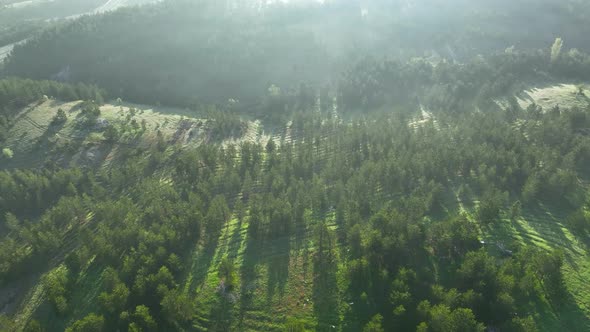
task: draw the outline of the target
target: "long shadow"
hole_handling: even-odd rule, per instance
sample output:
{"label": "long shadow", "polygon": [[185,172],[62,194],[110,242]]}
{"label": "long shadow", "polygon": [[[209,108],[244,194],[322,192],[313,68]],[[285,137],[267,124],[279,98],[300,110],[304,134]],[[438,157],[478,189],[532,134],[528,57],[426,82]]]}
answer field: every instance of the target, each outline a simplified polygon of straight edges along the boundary
{"label": "long shadow", "polygon": [[528,312],[534,312],[539,314],[540,321],[538,322],[546,331],[590,331],[590,319],[576,303],[572,295],[564,289],[550,301],[548,298],[548,302],[536,300],[529,301],[526,307]]}
{"label": "long shadow", "polygon": [[[199,287],[203,287],[206,278],[207,278],[209,269],[212,263],[218,243],[218,239],[211,241],[207,241],[203,247],[195,249],[197,252],[196,256],[188,273],[191,277],[188,288],[191,292]],[[209,311],[204,314],[205,318],[204,321],[208,328],[212,328],[210,324],[215,324],[215,326],[221,326],[226,329],[219,329],[219,331],[228,331],[227,327],[224,324],[224,311],[228,306],[220,302],[215,302]],[[192,323],[203,324],[202,318],[195,314],[193,321]],[[218,296],[218,301],[226,300],[226,299]],[[217,331],[216,329],[212,329],[210,330]]]}
{"label": "long shadow", "polygon": [[[550,247],[556,249],[564,248],[564,259],[574,270],[579,271],[580,267],[575,256],[582,256],[586,257],[586,253],[579,250],[587,250],[589,238],[570,230],[575,240],[565,234],[563,229],[567,226],[563,222],[567,214],[567,210],[551,210],[546,206],[541,204],[533,211],[525,216],[532,217],[533,221],[529,221],[529,224]],[[590,318],[576,303],[574,298],[571,293],[565,290],[551,303],[552,309],[558,316],[556,329],[561,329],[571,331],[583,331],[590,330]],[[519,230],[525,233],[526,230]]]}
{"label": "long shadow", "polygon": [[[553,249],[563,248],[567,250],[567,251],[564,257],[572,267],[577,268],[577,263],[571,257],[570,252],[577,252],[571,246],[571,241],[564,236],[561,230],[561,236],[553,229],[548,232],[546,227],[539,226],[539,221],[530,221],[530,216],[535,218],[532,214],[528,214],[527,217],[528,224],[537,234],[540,240],[535,241],[530,233],[530,231],[525,228],[518,222],[512,222],[512,224],[521,237],[525,245],[545,249],[538,242],[545,241],[547,245]],[[559,241],[551,241],[558,236]]]}
{"label": "long shadow", "polygon": [[[290,240],[288,236],[284,237],[281,237],[271,242],[269,249],[271,253],[267,263],[268,267],[268,281],[267,296],[270,300],[274,295],[275,289],[278,289],[280,300],[283,296],[285,291],[285,286],[288,279],[289,272],[290,252]],[[270,304],[270,301],[266,302]]]}
{"label": "long shadow", "polygon": [[[521,223],[517,221],[511,221],[512,225],[518,234],[519,234],[522,241],[526,246],[531,246],[537,248],[541,248],[538,243],[535,243],[535,242],[531,235],[529,235],[530,231],[523,227]],[[541,234],[538,235],[541,236]]]}
{"label": "long shadow", "polygon": [[217,242],[212,241],[207,243],[198,254],[191,268],[193,272],[193,279],[191,280],[190,289],[195,289],[198,285],[202,285],[204,281],[207,276],[209,268],[213,259],[217,245]]}
{"label": "long shadow", "polygon": [[338,330],[340,325],[340,318],[338,312],[338,300],[337,269],[337,265],[335,259],[325,259],[321,260],[316,257],[314,259],[314,280],[312,292],[313,296],[314,312],[317,318],[317,324],[316,331],[331,331]]}
{"label": "long shadow", "polygon": [[63,124],[50,124],[41,136],[37,139],[37,143],[33,146],[33,149],[40,149],[43,147],[49,147],[49,139],[57,134],[65,125],[65,123],[61,123]]}
{"label": "long shadow", "polygon": [[306,239],[308,234],[307,233],[307,226],[303,219],[304,217],[305,216],[300,216],[301,220],[294,223],[295,225],[295,246],[296,252],[297,254],[304,244],[304,242]]}
{"label": "long shadow", "polygon": [[232,324],[234,313],[233,307],[234,307],[232,299],[225,296],[220,296],[217,301],[214,305],[211,311],[211,327],[207,330],[212,331],[219,331],[228,332],[232,331]]}
{"label": "long shadow", "polygon": [[578,255],[582,254],[579,250],[572,245],[572,239],[567,237],[563,230],[564,225],[561,223],[566,219],[565,215],[556,215],[547,207],[543,205],[539,205],[537,209],[541,210],[530,214],[533,218],[528,224],[546,241],[554,247],[558,247],[566,249],[572,253]]}
{"label": "long shadow", "polygon": [[558,316],[559,322],[565,331],[590,331],[590,319],[581,309],[576,303],[572,295],[568,292],[564,290],[564,297],[553,307],[556,307]]}
{"label": "long shadow", "polygon": [[[234,292],[230,290],[223,290],[217,288],[209,311],[204,315],[209,318],[205,320],[205,325],[208,331],[232,331],[232,324],[234,320],[235,310],[235,304],[238,300]],[[207,276],[212,264],[218,264],[224,254],[222,248],[227,246],[228,252],[232,246],[228,241],[232,240],[227,229],[216,237],[215,235],[215,240],[209,242],[199,257],[204,260],[202,265],[195,275],[193,282],[202,285]],[[229,228],[229,220],[225,226]],[[239,232],[239,229],[233,232]],[[225,231],[226,235],[222,235]],[[232,259],[231,253],[229,253]]]}
{"label": "long shadow", "polygon": [[61,130],[65,125],[65,121],[64,123],[58,124],[50,124],[46,131],[43,134],[39,139],[39,141],[46,142],[50,136],[53,136]]}
{"label": "long shadow", "polygon": [[242,222],[238,222],[238,223],[229,240],[228,247],[228,257],[232,259],[236,259],[241,245],[243,236],[246,236],[246,234],[242,234]]}
{"label": "long shadow", "polygon": [[259,283],[258,280],[258,276],[256,272],[256,267],[259,263],[259,259],[262,246],[260,242],[253,240],[249,238],[246,248],[243,255],[243,260],[240,272],[241,276],[240,304],[239,319],[238,325],[241,330],[242,329],[244,317],[246,312],[254,308],[254,291],[257,287]]}

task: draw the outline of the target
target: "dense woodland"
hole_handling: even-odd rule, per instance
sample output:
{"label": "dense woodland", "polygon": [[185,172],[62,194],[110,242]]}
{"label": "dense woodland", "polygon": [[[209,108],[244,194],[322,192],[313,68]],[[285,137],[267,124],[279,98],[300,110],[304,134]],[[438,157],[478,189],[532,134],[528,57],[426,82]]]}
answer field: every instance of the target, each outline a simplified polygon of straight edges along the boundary
{"label": "dense woodland", "polygon": [[[421,331],[483,331],[487,325],[517,331],[535,331],[534,319],[528,315],[531,303],[546,301],[555,307],[567,300],[561,275],[562,254],[528,247],[509,247],[515,254],[494,256],[478,241],[478,228],[498,221],[501,216],[517,218],[521,209],[532,208],[539,202],[564,207],[571,212],[571,230],[582,237],[590,230],[585,193],[577,179],[587,175],[590,158],[590,138],[577,130],[590,126],[589,110],[553,110],[545,113],[535,108],[463,114],[459,119],[451,106],[438,112],[436,126],[431,120],[415,130],[406,124],[412,108],[345,121],[333,115],[331,110],[294,113],[291,140],[264,146],[247,143],[222,149],[212,145],[186,149],[153,145],[152,151],[130,150],[127,161],[110,170],[72,169],[11,170],[0,173],[0,203],[4,233],[0,274],[4,283],[51,268],[43,280],[52,314],[64,318],[74,310],[69,305],[80,275],[90,268],[102,271],[103,288],[95,300],[97,310],[70,324],[67,331],[190,329],[195,311],[195,294],[179,288],[192,247],[214,248],[222,230],[232,218],[248,224],[247,247],[240,270],[234,264],[232,251],[218,268],[224,288],[211,306],[209,329],[230,331],[239,327],[240,308],[250,305],[247,285],[263,251],[291,252],[305,248],[313,268],[314,311],[317,319],[311,326],[294,319],[284,321],[296,327],[328,331],[333,325],[345,331],[371,331],[417,329]],[[471,214],[441,211],[452,202],[451,196],[468,204],[476,196],[480,201]],[[276,262],[271,266],[280,284],[289,272],[286,263]],[[63,86],[15,80],[12,84],[30,84],[38,93]],[[31,320],[29,330],[35,330],[39,323]],[[231,301],[227,294],[239,295],[238,301]],[[298,104],[306,104],[303,94]],[[341,98],[347,100],[345,89]]]}
{"label": "dense woodland", "polygon": [[[366,1],[332,0],[322,4],[312,1],[287,6],[278,4],[261,8],[260,1],[170,1],[139,8],[129,8],[102,15],[85,16],[77,20],[54,24],[25,44],[17,46],[5,64],[4,74],[39,79],[54,79],[100,85],[107,88],[111,96],[144,103],[158,103],[193,107],[201,103],[222,103],[232,98],[248,105],[266,92],[271,83],[285,91],[296,91],[302,82],[334,88],[340,78],[340,73],[366,55],[379,59],[407,59],[418,56],[439,62],[442,57],[454,61],[469,62],[475,55],[495,53],[511,47],[527,50],[546,49],[558,36],[564,39],[566,49],[574,47],[588,51],[585,41],[589,32],[584,20],[590,12],[587,2],[574,0],[564,2],[523,0],[528,6],[507,1],[434,1],[428,4],[409,4],[405,1]],[[541,15],[543,19],[527,19],[531,15]],[[520,69],[533,74],[527,65]],[[522,7],[530,8],[530,12],[523,12]],[[572,23],[561,24],[565,19]]]}
{"label": "dense woodland", "polygon": [[[54,24],[13,52],[4,65],[0,89],[0,148],[23,113],[45,100],[82,101],[76,124],[85,132],[103,136],[102,144],[120,153],[115,165],[64,167],[50,159],[23,169],[10,166],[11,150],[4,149],[0,159],[0,290],[24,287],[38,303],[27,315],[0,316],[0,331],[246,331],[253,311],[273,312],[260,330],[287,331],[432,331],[546,331],[545,318],[551,313],[563,331],[582,331],[590,327],[590,317],[577,307],[565,282],[566,248],[538,246],[534,240],[509,237],[497,242],[484,241],[481,234],[505,224],[514,225],[526,214],[555,212],[555,222],[586,248],[590,243],[590,108],[520,106],[514,95],[533,82],[590,82],[590,56],[583,51],[589,46],[579,42],[588,26],[568,25],[558,32],[580,50],[563,46],[563,40],[527,30],[476,29],[477,15],[517,25],[519,17],[508,1],[482,1],[479,8],[470,2],[456,15],[471,28],[460,34],[461,25],[450,25],[429,52],[423,44],[430,28],[416,29],[414,42],[395,39],[420,8],[406,8],[399,16],[384,14],[401,1],[366,1],[368,12],[382,13],[382,26],[360,14],[354,1],[334,1],[306,6],[239,7],[235,2],[177,1],[118,11]],[[207,117],[211,144],[182,145],[161,136],[142,145],[123,142],[124,128],[140,126],[130,114],[125,125],[111,124],[105,129],[95,129],[101,105],[116,97],[141,102],[180,106]],[[333,9],[340,19],[326,20],[326,26],[343,30],[342,16],[357,24],[358,48],[343,50],[337,38],[325,39],[314,25]],[[589,9],[584,1],[569,1],[567,7],[543,0],[535,3],[546,15],[546,25],[553,28],[563,14],[578,22]],[[222,145],[223,139],[245,135],[244,117],[256,118],[269,127],[286,129],[264,143],[244,140]],[[407,55],[375,52],[387,39],[404,44]],[[52,129],[73,120],[61,109],[48,125]],[[289,287],[294,274],[301,274],[310,293]],[[423,54],[449,47],[462,59]],[[434,19],[432,29],[445,22],[443,14],[421,13]],[[379,34],[395,18],[400,26],[387,35]],[[271,307],[278,296],[284,310]],[[434,8],[451,10],[438,0]],[[588,99],[581,85],[577,97]],[[473,41],[482,36],[489,37],[480,44]],[[508,47],[522,39],[522,47]]]}

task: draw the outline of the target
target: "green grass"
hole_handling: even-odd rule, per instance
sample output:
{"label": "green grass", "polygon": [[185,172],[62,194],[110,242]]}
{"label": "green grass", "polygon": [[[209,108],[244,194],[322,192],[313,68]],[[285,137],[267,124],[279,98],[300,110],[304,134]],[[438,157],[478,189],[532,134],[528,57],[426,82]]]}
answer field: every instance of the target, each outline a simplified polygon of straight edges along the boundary
{"label": "green grass", "polygon": [[51,331],[62,331],[73,322],[93,312],[98,312],[97,301],[96,300],[102,287],[102,268],[96,264],[90,263],[89,268],[81,272],[73,288],[73,293],[67,295],[68,305],[67,312],[63,316],[56,313],[52,305],[45,301],[45,292],[44,285],[41,281],[43,276],[39,277],[37,284],[32,287],[15,318],[16,326],[20,329],[24,328],[25,324],[32,319],[38,320],[42,325]]}
{"label": "green grass", "polygon": [[[295,317],[304,321],[308,329],[313,330],[317,320],[313,302],[313,260],[314,246],[309,229],[298,229],[293,236],[265,243],[259,248],[248,239],[248,217],[241,223],[234,217],[222,228],[219,238],[211,245],[198,243],[186,263],[187,269],[181,289],[197,299],[193,327],[200,332],[224,324],[231,318],[229,330],[250,331],[281,331],[287,317]],[[505,218],[480,228],[480,237],[489,243],[532,245],[545,250],[562,249],[565,255],[564,274],[568,295],[558,307],[544,300],[526,305],[528,311],[537,313],[535,319],[543,331],[590,331],[590,262],[589,239],[577,237],[562,224],[568,211],[540,205],[524,210],[521,217],[513,221]],[[60,145],[78,133],[74,123],[77,102],[61,103],[50,100],[24,111],[12,130],[8,144],[16,152],[12,167],[29,167],[46,157],[30,149],[38,139],[44,137],[47,144]],[[158,127],[167,138],[174,135],[183,117],[171,114],[176,110],[147,108],[140,105],[125,104],[121,106],[106,105],[101,108],[101,117],[116,123],[124,122],[131,106],[140,110],[134,117],[139,124],[144,119],[152,134]],[[92,306],[101,288],[100,269],[93,265],[81,275],[76,289],[80,291],[69,298],[72,313],[68,315],[72,321],[98,309]],[[17,320],[23,324],[32,317],[44,321],[45,325],[59,330],[72,323],[52,316],[49,306],[43,303],[43,288],[39,282],[30,292]],[[238,275],[238,283],[234,291],[235,301],[222,301],[217,289],[219,284],[218,265],[224,257],[233,258]],[[467,213],[470,219],[475,222],[471,212],[476,209],[478,201],[461,201],[449,194],[449,203],[442,216],[435,216],[436,220],[460,211]],[[69,121],[56,133],[49,136],[47,126],[59,108],[65,109]],[[90,133],[83,137],[81,146],[101,144],[102,134]],[[332,214],[324,217],[331,230],[338,230]],[[338,310],[342,322],[347,304],[340,302]],[[114,159],[117,152],[116,146],[105,159],[104,164]],[[338,259],[339,271],[345,270],[344,260]],[[146,134],[142,139],[148,141],[156,136]],[[339,279],[340,293],[346,284]],[[296,244],[298,236],[301,240],[300,246]],[[260,135],[251,135],[258,140]],[[35,123],[46,127],[40,128]]]}
{"label": "green grass", "polygon": [[557,105],[561,108],[570,108],[575,107],[584,108],[590,105],[590,99],[587,97],[590,96],[590,92],[586,87],[584,88],[585,96],[578,94],[578,86],[573,84],[555,84],[557,85],[552,85],[536,87],[523,91],[517,95],[518,101],[521,108],[526,109],[530,104],[535,103],[543,108],[543,110],[548,111]]}
{"label": "green grass", "polygon": [[226,315],[231,315],[232,319],[230,330],[251,331],[282,331],[284,323],[289,316],[303,320],[310,330],[315,326],[313,299],[313,281],[312,244],[308,237],[311,233],[304,229],[298,231],[304,238],[303,245],[296,249],[296,235],[262,244],[260,248],[255,243],[248,241],[248,217],[241,224],[235,217],[225,225],[214,249],[201,245],[194,251],[190,270],[187,274],[183,288],[185,292],[196,292],[198,312],[194,320],[194,329],[203,330],[218,326],[220,319],[219,309],[222,301],[217,289],[220,282],[218,275],[219,264],[224,257],[233,258],[238,275],[238,284],[233,291],[236,301],[228,301],[223,308]]}
{"label": "green grass", "polygon": [[[14,124],[10,130],[7,141],[3,144],[2,148],[8,147],[13,150],[14,156],[11,160],[3,161],[2,168],[29,168],[39,166],[48,159],[52,159],[62,166],[71,166],[84,165],[90,163],[96,166],[108,166],[112,160],[116,160],[117,156],[120,151],[119,147],[128,145],[148,147],[157,141],[157,131],[161,132],[165,141],[183,145],[199,145],[207,140],[207,125],[206,120],[181,116],[177,112],[189,112],[178,109],[164,108],[154,108],[133,104],[123,104],[119,106],[111,104],[106,104],[100,107],[101,111],[100,118],[105,119],[118,128],[122,126],[127,126],[127,130],[116,144],[112,145],[106,142],[102,133],[94,129],[82,129],[76,126],[76,119],[80,113],[80,101],[66,103],[53,100],[42,100],[23,109],[17,116]],[[52,120],[60,108],[66,112],[68,119],[62,126],[50,126]],[[131,106],[137,110],[131,119],[136,121],[139,126],[145,121],[146,131],[132,129],[128,120]],[[183,129],[181,124],[183,120],[189,120],[192,125],[193,136],[188,134],[189,130]],[[88,152],[97,157],[92,160],[88,160]]]}
{"label": "green grass", "polygon": [[[509,248],[514,248],[525,245],[532,246],[549,251],[558,249],[563,251],[565,260],[562,270],[567,294],[560,305],[555,307],[546,300],[536,303],[527,304],[528,312],[536,312],[535,319],[541,331],[590,331],[590,288],[588,284],[590,280],[590,237],[575,236],[563,223],[570,211],[563,209],[548,206],[539,202],[523,210],[521,216],[515,220],[504,217],[487,225],[482,225],[478,223],[480,231],[480,238],[486,242],[491,253],[501,255],[496,246],[498,242]],[[465,213],[471,221],[477,223],[474,213],[477,209],[478,201],[463,202],[457,197],[455,201],[446,208],[447,213],[451,214],[455,211]]]}
{"label": "green grass", "polygon": [[531,310],[539,313],[535,318],[542,331],[553,331],[557,330],[574,331],[585,331],[590,330],[590,288],[587,283],[590,279],[590,255],[588,249],[588,238],[582,239],[576,237],[562,224],[567,212],[540,204],[536,207],[524,210],[521,218],[513,221],[504,218],[496,222],[482,228],[482,234],[485,241],[489,243],[503,243],[507,246],[512,244],[533,246],[546,250],[562,250],[565,258],[563,269],[565,285],[568,294],[564,297],[559,305],[554,306],[547,302],[535,304]]}

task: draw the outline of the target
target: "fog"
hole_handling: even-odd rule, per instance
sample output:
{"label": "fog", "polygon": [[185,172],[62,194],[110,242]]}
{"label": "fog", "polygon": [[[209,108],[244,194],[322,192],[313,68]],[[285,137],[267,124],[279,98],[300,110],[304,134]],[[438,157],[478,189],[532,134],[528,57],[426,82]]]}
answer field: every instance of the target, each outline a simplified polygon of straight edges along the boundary
{"label": "fog", "polygon": [[0,0],[0,331],[131,332],[175,331],[378,332],[590,331],[590,167],[590,0]]}

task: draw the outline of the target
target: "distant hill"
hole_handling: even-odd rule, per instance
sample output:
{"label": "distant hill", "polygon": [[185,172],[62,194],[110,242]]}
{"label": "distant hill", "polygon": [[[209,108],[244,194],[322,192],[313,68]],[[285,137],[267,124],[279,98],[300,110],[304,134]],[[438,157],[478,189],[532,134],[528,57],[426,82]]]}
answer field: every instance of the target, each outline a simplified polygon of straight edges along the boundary
{"label": "distant hill", "polygon": [[339,72],[358,59],[366,56],[408,58],[416,56],[439,58],[462,62],[478,54],[502,51],[513,45],[520,49],[548,48],[556,37],[563,37],[566,48],[590,49],[586,37],[590,32],[590,27],[581,23],[589,9],[584,2],[528,1],[516,3],[504,1],[434,1],[430,2],[398,1],[348,1],[310,2],[261,7],[254,1],[167,1],[158,5],[123,10],[85,18],[50,28],[24,45],[16,47],[11,57],[6,60],[4,74],[43,79],[55,77],[67,67],[71,74],[63,79],[100,84],[113,95],[139,102],[189,105],[204,101],[209,102],[225,101],[229,98],[251,99],[263,94],[272,83],[285,90],[297,88],[302,81],[319,85],[333,85],[339,78]]}

